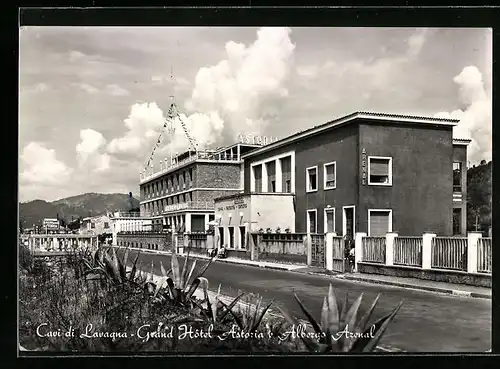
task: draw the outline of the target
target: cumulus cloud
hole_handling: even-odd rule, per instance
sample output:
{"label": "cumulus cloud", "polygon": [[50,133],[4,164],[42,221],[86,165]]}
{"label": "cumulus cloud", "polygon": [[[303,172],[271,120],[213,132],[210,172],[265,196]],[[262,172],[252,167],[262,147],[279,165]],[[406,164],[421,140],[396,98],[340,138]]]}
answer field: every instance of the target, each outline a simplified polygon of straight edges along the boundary
{"label": "cumulus cloud", "polygon": [[24,169],[20,175],[20,182],[27,185],[58,185],[66,183],[72,173],[72,169],[68,167],[62,162],[57,159],[55,150],[47,148],[43,145],[35,142],[31,142],[25,146],[20,157]]}
{"label": "cumulus cloud", "polygon": [[[195,139],[200,149],[220,144],[228,144],[224,140],[229,137],[234,141],[236,132],[258,133],[277,116],[280,107],[288,93],[286,82],[292,62],[293,53],[295,46],[290,39],[290,28],[260,28],[257,33],[257,39],[249,46],[231,41],[225,45],[226,58],[215,65],[200,68],[196,76],[191,98],[185,103],[186,113],[179,105],[180,115],[168,124],[176,128],[174,132],[165,132],[164,140],[158,149],[155,163],[171,153],[177,153],[187,149],[189,144],[181,124],[181,119],[191,137]],[[113,139],[107,146],[107,153],[116,156],[140,156],[146,162],[159,134],[163,128],[166,114],[154,103],[139,103],[132,106],[129,116],[124,122],[127,130],[123,136]],[[163,75],[153,75],[150,80],[155,84],[162,85],[167,83],[188,85],[189,81],[179,77],[171,80]]]}
{"label": "cumulus cloud", "polygon": [[[242,131],[255,133],[259,132],[276,117],[276,109],[288,94],[286,86],[287,79],[293,60],[293,54],[295,47],[290,38],[291,29],[287,28],[269,27],[271,28],[260,28],[257,33],[257,39],[249,46],[229,40],[225,47],[226,58],[215,65],[201,68],[196,75],[194,88],[190,99],[186,102],[185,107],[191,114],[187,116],[187,124],[191,129],[191,133],[202,147],[212,145],[222,131],[229,136],[237,132]],[[186,147],[186,140],[180,135],[175,135],[172,147],[181,147],[183,142]]]}
{"label": "cumulus cloud", "polygon": [[413,57],[418,55],[421,51],[425,43],[428,30],[426,29],[421,29],[416,33],[410,36],[407,42],[408,50],[407,48],[407,53],[408,55]]}
{"label": "cumulus cloud", "polygon": [[462,108],[449,112],[441,112],[436,114],[435,117],[451,118],[460,119],[459,124],[454,128],[453,135],[456,138],[470,138],[472,141],[468,148],[469,161],[478,162],[483,159],[487,160],[491,160],[492,152],[492,101],[485,90],[484,85],[483,76],[476,66],[466,66],[453,80],[459,87],[459,101]]}
{"label": "cumulus cloud", "polygon": [[93,170],[104,171],[110,168],[110,156],[106,153],[102,153],[100,150],[105,147],[106,140],[101,133],[91,129],[85,129],[80,131],[80,137],[81,141],[76,145],[77,159],[80,168],[84,167]]}
{"label": "cumulus cloud", "polygon": [[152,143],[152,138],[157,136],[161,130],[164,124],[164,119],[163,111],[158,107],[156,103],[136,103],[131,108],[130,115],[123,121],[127,129],[126,133],[121,137],[113,139],[107,146],[107,152],[116,155],[137,155],[144,154],[145,148],[149,148],[148,143]]}

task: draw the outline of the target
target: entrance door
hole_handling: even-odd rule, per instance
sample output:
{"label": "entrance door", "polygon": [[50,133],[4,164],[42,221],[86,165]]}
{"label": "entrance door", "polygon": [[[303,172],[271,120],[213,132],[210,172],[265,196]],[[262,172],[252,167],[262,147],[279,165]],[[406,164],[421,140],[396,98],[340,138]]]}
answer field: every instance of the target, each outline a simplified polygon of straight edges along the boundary
{"label": "entrance door", "polygon": [[453,235],[460,235],[462,234],[461,225],[461,208],[454,208],[453,211]]}
{"label": "entrance door", "polygon": [[355,213],[355,207],[353,206],[346,206],[344,207],[343,208],[343,236],[349,236],[346,238],[354,239],[355,231],[354,217]]}

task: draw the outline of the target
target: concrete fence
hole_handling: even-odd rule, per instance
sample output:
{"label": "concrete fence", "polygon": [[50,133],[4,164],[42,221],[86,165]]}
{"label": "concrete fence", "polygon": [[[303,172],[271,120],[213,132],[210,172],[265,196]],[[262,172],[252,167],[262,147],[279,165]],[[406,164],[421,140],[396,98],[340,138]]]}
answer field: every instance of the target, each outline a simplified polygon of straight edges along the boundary
{"label": "concrete fence", "polygon": [[367,237],[365,233],[356,233],[355,249],[356,270],[362,273],[370,273],[418,278],[486,286],[490,286],[492,269],[491,264],[492,242],[491,238],[483,238],[480,232],[470,232],[467,237],[439,237],[435,234],[426,233],[419,237],[401,237],[396,233],[389,233],[384,237]]}

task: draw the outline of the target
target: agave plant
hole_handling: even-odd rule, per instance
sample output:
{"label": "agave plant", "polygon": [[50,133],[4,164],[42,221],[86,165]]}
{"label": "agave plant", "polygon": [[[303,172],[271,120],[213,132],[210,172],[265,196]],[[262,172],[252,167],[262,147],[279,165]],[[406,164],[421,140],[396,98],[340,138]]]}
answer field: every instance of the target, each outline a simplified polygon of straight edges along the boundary
{"label": "agave plant", "polygon": [[262,301],[262,297],[258,296],[255,305],[249,298],[246,302],[246,306],[242,309],[240,309],[239,313],[234,312],[232,308],[221,301],[222,305],[229,311],[234,318],[236,323],[241,331],[247,333],[252,333],[256,331],[259,327],[262,321],[264,316],[274,302],[273,300],[262,309],[261,310]]}
{"label": "agave plant", "polygon": [[[193,300],[195,306],[199,308],[199,313],[208,321],[215,326],[219,323],[223,323],[224,320],[236,305],[238,301],[246,294],[242,293],[240,295],[233,299],[229,305],[224,304],[220,297],[220,284],[217,293],[212,301],[211,300],[208,293],[208,281],[205,277],[201,277],[200,285],[203,290],[204,294],[204,299],[200,302]],[[206,303],[206,308],[202,305]]]}
{"label": "agave plant", "polygon": [[[300,337],[308,350],[312,352],[328,353],[329,352],[370,352],[374,350],[385,332],[389,324],[393,319],[403,304],[402,300],[393,311],[372,323],[368,324],[370,318],[380,297],[380,293],[375,299],[370,307],[362,317],[358,319],[358,311],[363,297],[362,293],[348,309],[347,302],[347,293],[343,306],[339,306],[335,294],[330,284],[328,296],[324,298],[323,306],[321,314],[321,320],[319,324],[312,316],[301,301],[298,296],[294,293],[295,298],[304,314],[314,330],[315,336],[320,338],[316,341],[301,333]],[[298,328],[296,320],[282,308],[278,307],[289,323]]]}
{"label": "agave plant", "polygon": [[109,247],[106,249],[99,247],[90,260],[83,260],[87,268],[84,274],[87,276],[87,279],[94,279],[103,277],[115,285],[126,283],[137,285],[144,285],[145,279],[140,272],[138,274],[137,264],[140,254],[139,252],[137,254],[130,272],[127,271],[127,266],[129,250],[127,247],[123,259],[118,258],[114,247]]}
{"label": "agave plant", "polygon": [[[158,283],[152,282],[152,279],[146,282],[152,287],[154,286],[153,298],[158,302],[168,302],[179,305],[187,306],[192,308],[194,299],[193,295],[198,288],[202,280],[204,274],[213,260],[212,257],[195,275],[194,273],[196,266],[196,259],[188,266],[190,261],[189,256],[190,248],[188,248],[188,253],[185,259],[182,269],[180,269],[179,262],[176,254],[171,254],[171,268],[167,273],[161,262],[160,263],[162,276]],[[168,276],[171,272],[172,277]]]}

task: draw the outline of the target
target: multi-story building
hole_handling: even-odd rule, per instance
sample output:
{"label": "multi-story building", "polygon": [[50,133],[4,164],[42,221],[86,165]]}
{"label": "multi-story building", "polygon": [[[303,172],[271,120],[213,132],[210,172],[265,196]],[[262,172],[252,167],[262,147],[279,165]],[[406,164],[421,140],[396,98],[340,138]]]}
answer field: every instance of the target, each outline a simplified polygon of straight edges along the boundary
{"label": "multi-story building", "polygon": [[[243,155],[244,165],[244,194],[216,199],[216,218],[220,225],[218,232],[224,244],[242,245],[246,231],[280,227],[282,231],[319,233],[328,232],[354,236],[355,232],[364,232],[371,236],[383,235],[388,232],[397,232],[401,235],[414,236],[427,232],[443,235],[464,235],[466,231],[466,167],[467,145],[471,140],[453,139],[452,130],[459,120],[363,112],[357,112],[349,115],[295,134]],[[287,215],[292,210],[293,217]]]}
{"label": "multi-story building", "polygon": [[214,219],[214,198],[237,193],[242,191],[243,171],[241,156],[262,145],[238,143],[231,146],[208,151],[187,151],[169,160],[165,160],[165,165],[160,167],[160,171],[146,175],[141,173],[140,188],[140,207],[141,217],[151,217],[154,226],[162,226],[188,232],[205,232],[208,228],[208,223]]}

